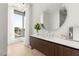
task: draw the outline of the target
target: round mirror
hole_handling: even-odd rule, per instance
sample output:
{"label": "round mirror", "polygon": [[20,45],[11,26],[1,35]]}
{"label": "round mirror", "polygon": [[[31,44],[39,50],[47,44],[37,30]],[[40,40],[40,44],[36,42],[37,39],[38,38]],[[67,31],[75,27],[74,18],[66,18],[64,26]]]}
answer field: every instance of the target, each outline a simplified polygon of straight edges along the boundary
{"label": "round mirror", "polygon": [[50,8],[48,8],[41,13],[41,23],[43,24],[47,31],[52,31],[57,29],[61,27],[64,23],[66,19],[67,15],[67,10],[65,6],[61,4],[57,4],[56,7],[54,4],[54,7]]}

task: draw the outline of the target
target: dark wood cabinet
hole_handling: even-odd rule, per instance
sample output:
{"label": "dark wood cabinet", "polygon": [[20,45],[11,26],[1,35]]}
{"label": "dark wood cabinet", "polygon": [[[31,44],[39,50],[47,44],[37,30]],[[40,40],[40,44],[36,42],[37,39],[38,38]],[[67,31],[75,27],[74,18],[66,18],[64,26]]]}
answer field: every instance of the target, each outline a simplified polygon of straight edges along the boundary
{"label": "dark wood cabinet", "polygon": [[79,50],[73,49],[72,50],[72,56],[79,56]]}
{"label": "dark wood cabinet", "polygon": [[55,54],[55,44],[53,43],[51,43],[51,49],[50,47],[51,51],[51,56],[54,56]]}
{"label": "dark wood cabinet", "polygon": [[54,51],[55,51],[54,55],[57,56],[62,56],[63,54],[63,46],[56,44],[54,44]]}
{"label": "dark wood cabinet", "polygon": [[31,47],[36,49],[48,56],[79,56],[79,49],[77,49],[63,45],[53,42],[46,41],[46,40],[34,37],[30,36],[30,43]]}
{"label": "dark wood cabinet", "polygon": [[63,56],[72,56],[72,49],[67,47],[63,46]]}
{"label": "dark wood cabinet", "polygon": [[49,55],[50,57],[51,53],[51,44],[48,42],[41,39],[36,38],[32,37],[30,39],[30,43],[31,47],[36,49],[40,51],[46,55]]}

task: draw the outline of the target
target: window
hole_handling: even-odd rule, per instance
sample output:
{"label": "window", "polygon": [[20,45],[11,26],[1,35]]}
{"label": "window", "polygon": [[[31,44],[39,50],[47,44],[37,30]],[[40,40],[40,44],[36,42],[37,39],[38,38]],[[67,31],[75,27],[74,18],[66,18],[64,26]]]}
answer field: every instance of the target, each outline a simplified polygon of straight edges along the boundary
{"label": "window", "polygon": [[21,12],[16,10],[14,10],[14,28],[15,36],[16,38],[20,37],[24,37],[24,31],[25,33],[24,24],[24,20],[25,12]]}

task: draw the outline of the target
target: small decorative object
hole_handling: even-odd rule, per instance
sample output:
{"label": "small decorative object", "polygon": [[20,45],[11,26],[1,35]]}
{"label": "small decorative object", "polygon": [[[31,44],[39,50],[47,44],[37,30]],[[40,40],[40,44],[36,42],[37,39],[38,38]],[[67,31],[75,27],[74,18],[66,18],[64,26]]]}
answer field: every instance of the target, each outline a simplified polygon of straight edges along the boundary
{"label": "small decorative object", "polygon": [[41,24],[41,26],[43,29],[47,29],[46,28],[44,24]]}
{"label": "small decorative object", "polygon": [[41,27],[40,23],[36,23],[34,27],[35,28],[38,33],[40,29],[41,31]]}
{"label": "small decorative object", "polygon": [[69,39],[72,39],[73,41],[73,27],[69,27]]}

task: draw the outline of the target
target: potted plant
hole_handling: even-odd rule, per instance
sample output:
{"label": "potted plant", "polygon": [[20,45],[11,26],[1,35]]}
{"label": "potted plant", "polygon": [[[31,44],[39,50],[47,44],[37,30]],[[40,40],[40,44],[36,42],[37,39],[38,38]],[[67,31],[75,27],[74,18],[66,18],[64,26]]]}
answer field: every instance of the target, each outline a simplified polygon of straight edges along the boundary
{"label": "potted plant", "polygon": [[41,27],[40,23],[36,23],[34,27],[35,28],[38,33],[40,29],[41,31]]}

